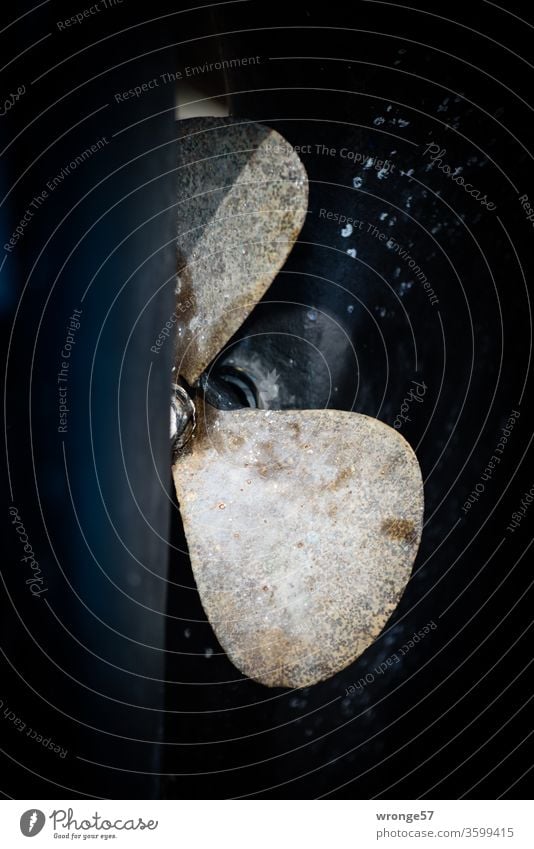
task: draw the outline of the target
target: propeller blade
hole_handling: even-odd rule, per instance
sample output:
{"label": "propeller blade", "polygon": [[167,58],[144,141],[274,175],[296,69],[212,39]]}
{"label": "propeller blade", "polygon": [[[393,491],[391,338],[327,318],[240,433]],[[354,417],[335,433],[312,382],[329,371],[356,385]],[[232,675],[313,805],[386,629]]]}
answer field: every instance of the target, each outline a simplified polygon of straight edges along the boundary
{"label": "propeller blade", "polygon": [[197,410],[197,431],[172,468],[195,578],[205,612],[220,642],[235,666],[248,676],[270,687],[304,687],[328,678],[349,665],[373,642],[394,610],[409,578],[421,536],[423,515],[423,485],[418,461],[410,446],[398,432],[379,421],[360,414],[332,410],[286,411],[241,410],[225,412],[206,406]]}
{"label": "propeller blade", "polygon": [[236,331],[262,296],[285,261],[301,229],[307,211],[308,183],[304,166],[291,146],[275,131],[258,124],[230,119],[205,117],[180,121],[178,185],[178,258],[176,371],[192,385],[209,363]]}

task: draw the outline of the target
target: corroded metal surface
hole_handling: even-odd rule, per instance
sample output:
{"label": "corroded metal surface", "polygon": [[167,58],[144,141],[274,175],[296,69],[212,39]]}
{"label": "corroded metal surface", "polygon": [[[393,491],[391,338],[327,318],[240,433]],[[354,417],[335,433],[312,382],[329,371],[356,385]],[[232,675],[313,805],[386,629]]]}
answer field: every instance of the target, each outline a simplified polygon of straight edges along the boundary
{"label": "corroded metal surface", "polygon": [[359,414],[326,410],[304,411],[269,411],[247,410],[224,412],[207,407],[199,411],[197,430],[175,464],[173,472],[195,577],[204,608],[221,644],[240,671],[268,686],[303,687],[328,678],[355,660],[378,635],[397,604],[409,578],[421,535],[423,515],[423,486],[418,462],[410,446],[397,432],[377,420]]}
{"label": "corroded metal surface", "polygon": [[191,437],[196,424],[196,411],[192,400],[187,392],[180,386],[176,384],[171,384],[170,413],[170,433],[173,462],[177,455],[177,452],[185,446]]}
{"label": "corroded metal surface", "polygon": [[176,371],[190,383],[194,382],[239,327],[266,290],[283,264],[301,228],[307,210],[308,182],[304,167],[292,148],[277,132],[252,122],[236,123],[233,119],[199,118],[180,122],[178,185],[178,258]]}

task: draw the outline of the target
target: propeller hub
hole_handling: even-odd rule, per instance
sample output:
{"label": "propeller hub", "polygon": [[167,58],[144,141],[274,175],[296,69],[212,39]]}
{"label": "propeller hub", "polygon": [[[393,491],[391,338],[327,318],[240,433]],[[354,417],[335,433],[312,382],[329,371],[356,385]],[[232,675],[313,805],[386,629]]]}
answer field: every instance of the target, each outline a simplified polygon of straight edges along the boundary
{"label": "propeller hub", "polygon": [[191,398],[184,388],[174,383],[171,386],[170,427],[170,434],[173,457],[173,462],[177,452],[185,446],[190,439],[194,430],[196,423],[196,412],[195,407]]}

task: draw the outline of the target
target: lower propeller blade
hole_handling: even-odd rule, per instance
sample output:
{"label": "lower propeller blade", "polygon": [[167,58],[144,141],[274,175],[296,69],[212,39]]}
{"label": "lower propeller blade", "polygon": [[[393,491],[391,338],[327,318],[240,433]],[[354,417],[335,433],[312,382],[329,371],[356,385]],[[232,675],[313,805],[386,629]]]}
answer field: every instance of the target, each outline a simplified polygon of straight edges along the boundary
{"label": "lower propeller blade", "polygon": [[248,676],[270,687],[304,687],[328,678],[349,665],[373,642],[394,610],[410,576],[421,534],[423,515],[423,485],[416,455],[398,432],[379,421],[360,414],[330,410],[295,411],[219,410],[206,406],[198,412],[196,433],[175,462],[173,473],[195,578],[205,612],[220,642],[235,666]]}

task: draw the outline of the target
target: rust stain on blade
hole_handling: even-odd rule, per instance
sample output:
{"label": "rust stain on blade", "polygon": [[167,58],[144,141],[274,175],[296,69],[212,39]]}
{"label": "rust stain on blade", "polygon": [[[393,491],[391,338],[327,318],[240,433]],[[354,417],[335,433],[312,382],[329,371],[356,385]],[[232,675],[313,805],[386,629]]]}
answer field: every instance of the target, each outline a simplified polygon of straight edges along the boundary
{"label": "rust stain on blade", "polygon": [[413,522],[402,518],[389,518],[384,520],[381,527],[384,533],[393,540],[403,543],[413,544],[417,537],[417,531]]}

